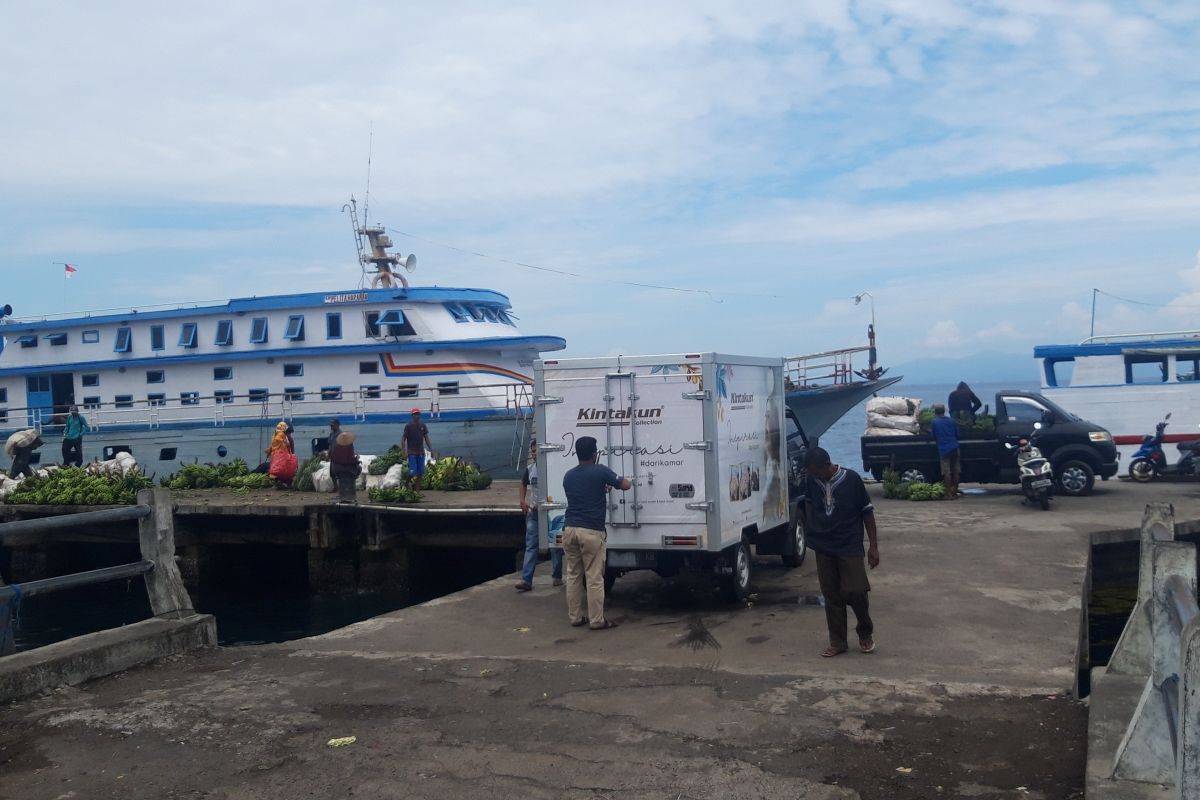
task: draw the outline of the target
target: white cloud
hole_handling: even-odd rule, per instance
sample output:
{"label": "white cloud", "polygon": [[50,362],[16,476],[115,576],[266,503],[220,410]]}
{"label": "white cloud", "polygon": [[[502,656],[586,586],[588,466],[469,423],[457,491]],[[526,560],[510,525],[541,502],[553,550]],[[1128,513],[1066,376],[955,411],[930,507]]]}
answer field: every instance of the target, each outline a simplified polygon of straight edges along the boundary
{"label": "white cloud", "polygon": [[1013,323],[1007,320],[1004,320],[990,327],[980,330],[975,333],[975,338],[981,341],[988,342],[1001,342],[1016,339],[1021,336]]}
{"label": "white cloud", "polygon": [[935,323],[929,330],[925,340],[925,345],[931,349],[942,350],[955,348],[963,342],[961,332],[956,322],[952,320],[942,320]]}

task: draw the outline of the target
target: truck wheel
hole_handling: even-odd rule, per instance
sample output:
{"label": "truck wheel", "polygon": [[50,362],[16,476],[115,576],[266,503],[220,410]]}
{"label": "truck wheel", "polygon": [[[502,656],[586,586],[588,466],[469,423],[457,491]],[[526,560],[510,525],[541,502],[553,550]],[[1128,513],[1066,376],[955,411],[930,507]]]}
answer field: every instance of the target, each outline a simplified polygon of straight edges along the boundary
{"label": "truck wheel", "polygon": [[1137,482],[1142,483],[1150,481],[1154,476],[1155,472],[1153,463],[1147,458],[1141,457],[1135,459],[1131,462],[1128,470],[1128,474],[1131,479]]}
{"label": "truck wheel", "polygon": [[604,587],[605,595],[608,596],[612,591],[618,576],[618,571],[614,569],[609,568],[605,570],[604,577]]}
{"label": "truck wheel", "polygon": [[926,477],[924,472],[918,466],[910,465],[902,468],[900,474],[901,480],[905,482],[918,483],[926,483]]}
{"label": "truck wheel", "polygon": [[1069,496],[1086,496],[1092,492],[1095,479],[1094,471],[1087,463],[1079,460],[1069,460],[1062,463],[1058,469],[1058,482],[1063,493]]}
{"label": "truck wheel", "polygon": [[785,551],[782,557],[783,564],[787,569],[798,568],[806,558],[806,539],[803,516],[798,513],[795,519],[790,522],[785,545]]}
{"label": "truck wheel", "polygon": [[721,575],[720,582],[722,592],[729,602],[742,602],[749,596],[752,570],[752,561],[748,544],[744,540],[736,548],[733,553],[734,561],[732,575]]}

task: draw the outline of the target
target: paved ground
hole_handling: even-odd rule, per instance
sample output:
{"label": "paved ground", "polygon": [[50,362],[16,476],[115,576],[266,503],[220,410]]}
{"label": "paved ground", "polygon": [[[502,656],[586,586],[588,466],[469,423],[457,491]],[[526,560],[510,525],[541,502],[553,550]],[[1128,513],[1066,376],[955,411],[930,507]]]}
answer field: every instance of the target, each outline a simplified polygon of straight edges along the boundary
{"label": "paved ground", "polygon": [[[822,659],[823,611],[802,601],[817,588],[811,560],[789,573],[768,558],[759,563],[756,598],[745,608],[723,606],[704,580],[631,576],[619,581],[608,606],[620,628],[596,633],[568,627],[561,590],[550,587],[544,564],[533,593],[517,594],[509,578],[317,637],[283,645],[226,649],[158,665],[0,709],[0,797],[33,800],[65,798],[415,798],[573,797],[721,798],[1066,798],[1083,796],[1086,709],[1070,698],[1088,532],[1137,526],[1146,501],[1174,501],[1179,519],[1200,518],[1200,492],[1192,485],[1133,486],[1108,482],[1090,499],[1058,499],[1050,512],[1025,508],[1008,488],[950,503],[879,502],[883,565],[871,575],[879,652]],[[331,749],[328,739],[356,735],[355,744]]]}

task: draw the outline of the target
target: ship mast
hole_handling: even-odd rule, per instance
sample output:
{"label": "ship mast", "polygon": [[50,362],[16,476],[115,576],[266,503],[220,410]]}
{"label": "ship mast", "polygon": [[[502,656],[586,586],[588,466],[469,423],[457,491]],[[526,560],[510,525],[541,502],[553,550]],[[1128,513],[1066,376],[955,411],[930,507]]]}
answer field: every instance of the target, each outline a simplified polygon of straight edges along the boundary
{"label": "ship mast", "polygon": [[[371,274],[371,288],[394,288],[399,284],[405,289],[409,288],[408,280],[397,268],[402,267],[410,273],[416,268],[416,257],[412,253],[405,257],[389,253],[388,249],[394,246],[384,227],[379,225],[360,225],[357,214],[356,202],[352,195],[348,206],[350,211],[360,266],[363,272],[364,280]],[[374,266],[370,270],[368,265]]]}

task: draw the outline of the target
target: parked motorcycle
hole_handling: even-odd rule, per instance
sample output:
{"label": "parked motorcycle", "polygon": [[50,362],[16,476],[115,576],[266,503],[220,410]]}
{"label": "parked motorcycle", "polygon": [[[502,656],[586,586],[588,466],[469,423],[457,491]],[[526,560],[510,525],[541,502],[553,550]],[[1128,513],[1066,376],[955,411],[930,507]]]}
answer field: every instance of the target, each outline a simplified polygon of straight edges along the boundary
{"label": "parked motorcycle", "polygon": [[[1025,502],[1039,505],[1044,510],[1050,510],[1050,501],[1053,491],[1053,474],[1051,464],[1035,445],[1037,432],[1042,427],[1040,423],[1036,423],[1034,433],[1030,440],[1022,439],[1017,447],[1016,459],[1020,475],[1020,483]],[[1008,448],[1014,447],[1009,443]]]}
{"label": "parked motorcycle", "polygon": [[1154,434],[1145,436],[1141,446],[1134,454],[1128,469],[1129,478],[1138,482],[1146,482],[1156,477],[1175,476],[1200,477],[1200,439],[1184,441],[1176,444],[1181,456],[1175,464],[1168,464],[1163,448],[1163,442],[1165,430],[1171,417],[1170,412],[1156,426]]}

